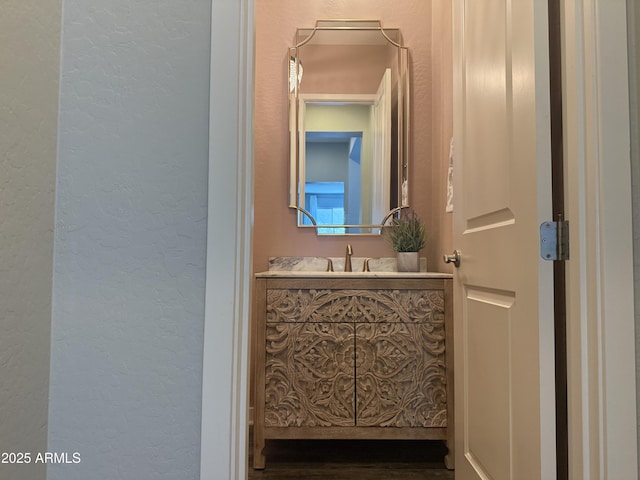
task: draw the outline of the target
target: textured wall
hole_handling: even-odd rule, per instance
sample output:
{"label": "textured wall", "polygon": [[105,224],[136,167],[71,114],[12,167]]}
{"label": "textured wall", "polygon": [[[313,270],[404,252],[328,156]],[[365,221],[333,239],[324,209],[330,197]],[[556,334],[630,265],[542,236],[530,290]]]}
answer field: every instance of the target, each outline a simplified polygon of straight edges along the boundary
{"label": "textured wall", "polygon": [[49,450],[81,453],[81,464],[50,466],[48,480],[197,479],[199,470],[207,197],[210,0],[174,2],[167,0],[66,0],[64,5],[60,102],[60,139],[58,163],[51,359]]}
{"label": "textured wall", "polygon": [[443,253],[453,252],[452,223],[452,214],[446,212],[447,182],[451,140],[453,133],[453,81],[452,60],[453,56],[452,45],[452,2],[448,0],[434,0],[431,19],[431,70],[432,82],[430,95],[432,99],[431,118],[431,163],[430,189],[427,193],[427,204],[431,214],[429,251],[432,269],[442,272],[452,273],[453,266],[442,263]]}
{"label": "textured wall", "polygon": [[[627,0],[629,51],[631,128],[631,156],[632,160],[631,171],[632,177],[633,229],[634,237],[633,241],[634,253],[634,284],[636,347],[636,400],[638,404],[638,410],[636,421],[638,436],[638,456],[640,460],[640,59],[640,50],[637,45],[640,40],[640,8],[634,0]],[[640,463],[637,471],[640,478]]]}
{"label": "textured wall", "polygon": [[[0,9],[0,219],[0,452],[27,452],[35,454],[46,450],[51,306],[54,195],[58,97],[60,21],[61,0],[6,0]],[[33,464],[27,465],[0,464],[0,479],[39,480],[45,477],[45,466]]]}
{"label": "textured wall", "polygon": [[401,28],[404,44],[410,48],[412,87],[410,180],[410,204],[425,220],[430,238],[422,254],[427,256],[431,271],[449,271],[441,261],[441,249],[450,237],[450,224],[444,215],[446,172],[452,128],[451,109],[451,26],[449,2],[442,0],[404,0],[400,2],[373,0],[294,2],[287,0],[256,0],[255,139],[255,191],[254,271],[266,270],[269,256],[288,255],[342,255],[347,243],[351,243],[357,256],[394,256],[391,246],[380,237],[317,237],[314,231],[297,229],[295,211],[288,209],[288,179],[289,171],[288,148],[287,52],[293,41],[296,28],[313,26],[316,19],[339,18],[381,19],[383,26]]}

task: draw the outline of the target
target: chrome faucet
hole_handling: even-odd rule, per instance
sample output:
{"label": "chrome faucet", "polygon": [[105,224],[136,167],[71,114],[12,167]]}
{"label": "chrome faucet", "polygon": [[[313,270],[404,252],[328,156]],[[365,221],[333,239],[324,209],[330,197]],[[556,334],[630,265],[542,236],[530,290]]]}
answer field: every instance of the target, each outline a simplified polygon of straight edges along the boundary
{"label": "chrome faucet", "polygon": [[353,251],[352,247],[349,243],[346,248],[345,262],[344,267],[344,271],[347,272],[351,272],[352,270],[351,257],[353,253]]}

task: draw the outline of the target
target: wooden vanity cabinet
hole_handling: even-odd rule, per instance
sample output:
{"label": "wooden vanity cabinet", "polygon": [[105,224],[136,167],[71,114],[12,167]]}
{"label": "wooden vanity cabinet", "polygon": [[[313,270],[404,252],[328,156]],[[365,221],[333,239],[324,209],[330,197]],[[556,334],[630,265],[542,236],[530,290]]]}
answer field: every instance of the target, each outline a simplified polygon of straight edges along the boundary
{"label": "wooden vanity cabinet", "polygon": [[264,439],[441,439],[447,442],[449,453],[445,459],[447,466],[453,469],[453,361],[452,338],[452,280],[448,277],[382,277],[272,276],[257,274],[255,286],[257,327],[255,341],[254,468],[265,468]]}

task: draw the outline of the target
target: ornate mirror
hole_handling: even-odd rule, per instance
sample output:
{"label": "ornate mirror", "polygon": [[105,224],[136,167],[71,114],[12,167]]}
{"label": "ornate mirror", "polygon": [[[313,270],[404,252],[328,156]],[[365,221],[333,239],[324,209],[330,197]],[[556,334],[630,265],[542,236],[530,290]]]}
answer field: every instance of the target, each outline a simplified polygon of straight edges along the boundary
{"label": "ornate mirror", "polygon": [[408,50],[403,46],[399,29],[384,29],[379,21],[343,20],[318,20],[313,28],[298,28],[294,45],[289,52],[290,170],[290,207],[297,210],[297,223],[299,227],[315,228],[318,234],[333,235],[380,234],[383,226],[395,214],[407,206],[409,89]]}

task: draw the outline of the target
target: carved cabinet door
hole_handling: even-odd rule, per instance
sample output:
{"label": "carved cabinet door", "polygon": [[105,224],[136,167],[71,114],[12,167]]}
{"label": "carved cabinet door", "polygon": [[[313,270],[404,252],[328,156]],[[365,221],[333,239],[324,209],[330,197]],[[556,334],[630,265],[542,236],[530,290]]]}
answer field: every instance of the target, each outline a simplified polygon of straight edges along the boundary
{"label": "carved cabinet door", "polygon": [[410,324],[398,323],[372,323],[356,324],[356,426],[406,427],[447,427],[447,403],[444,352],[444,328],[424,323]]}
{"label": "carved cabinet door", "polygon": [[266,330],[265,400],[265,426],[281,427],[290,426],[307,427],[330,426],[355,426],[354,401],[355,396],[354,365],[354,325],[350,323],[320,323],[302,322],[300,323],[267,323]]}

